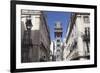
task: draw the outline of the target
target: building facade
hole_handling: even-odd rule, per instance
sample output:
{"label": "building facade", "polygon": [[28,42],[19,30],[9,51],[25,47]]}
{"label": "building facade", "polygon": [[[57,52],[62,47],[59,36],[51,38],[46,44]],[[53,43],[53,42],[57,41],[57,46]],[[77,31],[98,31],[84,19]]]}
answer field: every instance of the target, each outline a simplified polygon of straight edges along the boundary
{"label": "building facade", "polygon": [[[26,10],[21,10],[21,44],[22,42],[21,47],[21,61],[22,63],[27,62],[36,62],[49,61],[50,53],[50,41],[51,43],[50,39],[50,35],[49,35],[50,33],[49,28],[48,28],[46,20],[45,15],[42,11]],[[28,29],[30,24],[32,25],[31,27],[30,34],[27,33],[29,33],[27,27]],[[30,17],[30,20],[27,19]]]}
{"label": "building facade", "polygon": [[66,36],[66,40],[64,44],[65,47],[63,53],[63,59],[66,60],[85,60],[90,59],[90,14],[88,13],[73,13],[71,17],[71,22],[69,24]]}

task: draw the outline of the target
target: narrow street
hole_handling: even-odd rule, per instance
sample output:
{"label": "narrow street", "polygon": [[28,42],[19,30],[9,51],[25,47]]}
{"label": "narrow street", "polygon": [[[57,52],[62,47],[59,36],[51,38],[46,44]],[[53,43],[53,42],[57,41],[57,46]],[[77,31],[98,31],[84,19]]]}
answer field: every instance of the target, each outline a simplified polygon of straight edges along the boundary
{"label": "narrow street", "polygon": [[89,51],[90,45],[90,22],[89,18],[90,14],[88,13],[80,13],[64,12],[46,11],[42,11],[28,10],[22,9],[21,12],[21,61],[22,63],[33,62],[40,62],[57,61],[62,61],[79,60],[86,60],[90,59],[90,55]]}

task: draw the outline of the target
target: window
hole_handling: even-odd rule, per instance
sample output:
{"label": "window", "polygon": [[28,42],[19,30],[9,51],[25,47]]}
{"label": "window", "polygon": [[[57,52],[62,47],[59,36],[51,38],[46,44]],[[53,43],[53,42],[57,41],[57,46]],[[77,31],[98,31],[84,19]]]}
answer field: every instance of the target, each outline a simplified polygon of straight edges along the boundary
{"label": "window", "polygon": [[90,22],[89,17],[90,16],[84,16],[84,23],[89,23]]}
{"label": "window", "polygon": [[57,38],[57,42],[60,42],[59,38],[58,40]]}
{"label": "window", "polygon": [[90,36],[90,28],[89,27],[85,27],[85,34],[86,36]]}
{"label": "window", "polygon": [[59,48],[57,51],[58,52],[60,52]]}
{"label": "window", "polygon": [[89,49],[90,37],[90,29],[91,28],[87,27],[85,29],[85,35],[84,40],[86,44],[87,50],[88,54],[89,53]]}
{"label": "window", "polygon": [[60,44],[57,44],[57,47],[60,47]]}

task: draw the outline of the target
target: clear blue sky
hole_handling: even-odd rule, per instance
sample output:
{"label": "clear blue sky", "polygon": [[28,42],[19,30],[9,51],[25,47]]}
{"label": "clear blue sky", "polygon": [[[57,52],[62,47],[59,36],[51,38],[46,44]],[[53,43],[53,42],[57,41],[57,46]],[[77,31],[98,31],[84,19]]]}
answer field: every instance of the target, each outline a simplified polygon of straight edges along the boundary
{"label": "clear blue sky", "polygon": [[62,12],[48,11],[44,11],[44,15],[45,13],[47,17],[47,23],[50,29],[50,33],[51,41],[55,39],[54,36],[54,26],[57,21],[60,21],[62,23],[63,33],[62,38],[66,37],[65,36],[66,31],[68,26],[68,24],[70,20],[71,13],[69,12]]}

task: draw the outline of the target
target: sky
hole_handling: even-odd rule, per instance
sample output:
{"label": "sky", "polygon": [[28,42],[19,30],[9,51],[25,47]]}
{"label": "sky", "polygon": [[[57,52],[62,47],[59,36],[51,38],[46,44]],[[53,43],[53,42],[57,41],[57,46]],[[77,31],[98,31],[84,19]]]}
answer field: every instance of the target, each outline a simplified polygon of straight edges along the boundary
{"label": "sky", "polygon": [[49,27],[50,31],[50,35],[51,41],[55,40],[54,35],[54,27],[56,22],[59,21],[60,21],[62,25],[63,31],[62,40],[64,38],[67,31],[68,23],[70,22],[70,18],[71,14],[70,12],[63,12],[49,11],[44,11],[44,12],[46,15],[47,19],[47,23]]}

